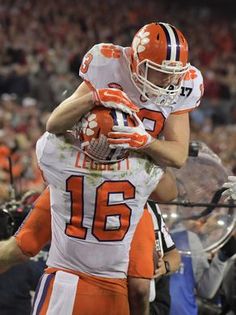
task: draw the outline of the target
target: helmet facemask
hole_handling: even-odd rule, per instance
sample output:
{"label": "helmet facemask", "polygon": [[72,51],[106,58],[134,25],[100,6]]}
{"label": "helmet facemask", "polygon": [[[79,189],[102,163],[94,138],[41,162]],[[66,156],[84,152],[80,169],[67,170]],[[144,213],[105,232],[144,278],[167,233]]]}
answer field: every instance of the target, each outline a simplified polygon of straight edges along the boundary
{"label": "helmet facemask", "polygon": [[[154,63],[150,60],[146,59],[138,63],[131,75],[133,82],[143,97],[144,99],[152,101],[155,104],[161,106],[171,106],[179,94],[181,88],[181,84],[183,80],[185,74],[189,68],[189,63],[182,67],[182,62],[178,61],[168,61],[166,60],[162,62],[162,65]],[[162,78],[160,81],[159,85],[150,78],[150,73],[152,73],[152,78],[156,71],[156,77]]]}

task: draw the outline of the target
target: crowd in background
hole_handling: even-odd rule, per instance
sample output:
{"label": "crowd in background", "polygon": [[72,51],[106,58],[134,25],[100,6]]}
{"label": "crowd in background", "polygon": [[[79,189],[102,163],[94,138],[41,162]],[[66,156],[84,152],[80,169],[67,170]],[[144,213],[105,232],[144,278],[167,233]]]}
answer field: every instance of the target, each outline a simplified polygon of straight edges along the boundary
{"label": "crowd in background", "polygon": [[202,71],[205,84],[205,93],[200,108],[191,113],[191,119],[192,139],[205,141],[221,157],[224,164],[236,174],[236,143],[235,139],[236,129],[236,53],[236,22],[231,9],[222,2],[215,1],[213,6],[189,4],[185,1],[158,1],[146,0],[144,10],[144,2],[140,0],[128,0],[124,1],[112,0],[107,1],[67,0],[48,1],[44,0],[31,1],[21,0],[8,0],[0,3],[0,164],[0,202],[8,198],[9,182],[9,165],[8,156],[12,155],[13,173],[18,191],[22,193],[30,189],[41,190],[43,185],[35,160],[35,142],[45,129],[45,123],[49,114],[64,98],[69,96],[80,82],[78,71],[84,53],[96,43],[101,42],[110,42],[125,46],[130,45],[133,36],[138,29],[146,23],[157,20],[170,23],[182,30],[189,42],[190,54],[190,62]]}

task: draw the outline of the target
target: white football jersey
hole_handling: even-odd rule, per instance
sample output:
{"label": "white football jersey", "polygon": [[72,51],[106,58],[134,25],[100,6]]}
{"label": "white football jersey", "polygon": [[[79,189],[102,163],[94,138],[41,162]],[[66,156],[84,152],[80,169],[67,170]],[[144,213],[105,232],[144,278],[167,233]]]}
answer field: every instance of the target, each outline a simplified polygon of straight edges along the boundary
{"label": "white football jersey", "polygon": [[171,106],[157,106],[150,101],[143,98],[133,83],[131,79],[129,67],[130,67],[130,48],[111,44],[97,44],[90,49],[88,53],[84,57],[80,69],[80,76],[87,82],[96,89],[105,88],[118,88],[124,91],[129,97],[140,109],[138,116],[143,122],[146,129],[153,137],[157,138],[159,134],[162,130],[166,119],[171,113],[179,113],[192,110],[200,104],[200,100],[203,93],[203,79],[200,71],[196,68],[191,66],[184,79],[179,96]]}
{"label": "white football jersey", "polygon": [[97,276],[120,278],[126,277],[129,260],[129,249],[135,228],[143,212],[144,206],[149,196],[156,187],[163,173],[162,169],[154,164],[146,157],[137,153],[130,153],[128,158],[113,164],[97,164],[71,144],[65,142],[63,138],[46,132],[38,141],[36,147],[36,152],[39,165],[50,188],[52,223],[52,241],[47,265],[51,267],[64,268],[87,273]]}

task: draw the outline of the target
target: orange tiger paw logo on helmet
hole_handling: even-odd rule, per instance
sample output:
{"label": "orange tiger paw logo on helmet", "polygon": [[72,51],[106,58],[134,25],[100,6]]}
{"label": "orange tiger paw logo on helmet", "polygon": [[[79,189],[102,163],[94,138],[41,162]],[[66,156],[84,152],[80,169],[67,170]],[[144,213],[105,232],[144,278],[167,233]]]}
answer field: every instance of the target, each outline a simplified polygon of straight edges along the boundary
{"label": "orange tiger paw logo on helmet", "polygon": [[102,55],[103,55],[108,58],[120,58],[121,56],[121,50],[114,45],[104,45],[101,47],[101,51]]}
{"label": "orange tiger paw logo on helmet", "polygon": [[184,77],[184,80],[191,80],[197,78],[197,73],[195,69],[191,69],[188,71],[187,72]]}
{"label": "orange tiger paw logo on helmet", "polygon": [[150,40],[149,35],[150,37],[150,32],[146,32],[144,27],[143,29],[141,29],[135,37],[132,44],[133,46],[133,50],[137,58],[138,56],[138,54],[144,52],[146,48],[146,45],[149,44]]}

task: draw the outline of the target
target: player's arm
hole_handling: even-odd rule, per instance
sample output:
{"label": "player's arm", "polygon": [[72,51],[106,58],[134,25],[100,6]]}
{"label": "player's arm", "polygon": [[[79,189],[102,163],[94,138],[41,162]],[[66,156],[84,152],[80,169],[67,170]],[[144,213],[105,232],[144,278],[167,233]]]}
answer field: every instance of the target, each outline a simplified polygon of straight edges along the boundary
{"label": "player's arm", "polygon": [[83,82],[72,95],[61,103],[52,113],[47,121],[46,128],[50,133],[59,134],[66,132],[66,130],[73,127],[81,118],[84,115],[88,112],[95,106],[102,106],[110,108],[117,108],[129,114],[132,114],[132,112],[136,112],[140,109],[134,104],[133,104],[126,94],[122,91],[117,89],[95,89],[89,86],[87,83]]}
{"label": "player's arm", "polygon": [[93,95],[92,91],[86,83],[82,82],[81,84],[72,95],[62,102],[59,106],[54,109],[49,118],[46,125],[46,130],[53,134],[64,133],[68,129],[72,127],[81,117],[94,107],[93,99]]}
{"label": "player's arm", "polygon": [[[181,257],[179,251],[175,248],[165,253],[163,257],[163,260],[168,262],[169,264],[169,270],[170,271],[166,270],[166,274],[173,273],[177,271],[179,269],[181,261]],[[166,265],[165,263],[165,268],[167,268]]]}
{"label": "player's arm", "polygon": [[164,256],[159,258],[158,263],[157,270],[156,268],[154,278],[158,278],[161,276],[168,275],[177,271],[178,270],[180,265],[181,259],[179,251],[175,248],[163,254],[165,255]]}
{"label": "player's arm", "polygon": [[158,202],[167,202],[172,200],[176,198],[178,194],[178,193],[175,176],[171,170],[172,169],[166,169],[165,173],[162,176],[158,184],[155,189],[150,196],[150,200],[151,199]]}
{"label": "player's arm", "polygon": [[46,188],[43,192],[37,199],[34,204],[33,208],[28,215],[19,229],[16,233],[14,237],[16,242],[22,253],[27,256],[34,256],[39,253],[39,252],[44,246],[50,242],[51,238],[51,224],[50,201],[50,197],[49,188]]}
{"label": "player's arm", "polygon": [[34,207],[24,221],[19,229],[16,233],[16,235],[5,241],[0,241],[0,273],[7,271],[8,269],[17,264],[25,261],[29,259],[29,257],[36,255],[46,244],[50,242],[51,236],[51,223],[50,206],[50,202],[49,189],[47,188],[37,199],[34,205]]}
{"label": "player's arm", "polygon": [[142,150],[151,157],[157,164],[179,168],[183,166],[188,156],[188,150],[190,133],[189,122],[189,113],[184,113],[182,114],[171,114],[166,121],[163,133],[165,140],[156,140],[152,142],[149,146],[143,148]]}
{"label": "player's arm", "polygon": [[[219,288],[222,283],[223,279],[225,275],[225,271],[227,267],[228,261],[231,257],[235,255],[236,251],[236,240],[234,236],[231,236],[229,240],[222,246],[214,256],[209,266],[208,261],[199,273],[195,275],[197,282],[197,291],[200,296],[208,299],[212,299],[215,295]],[[202,275],[200,272],[202,271]]]}
{"label": "player's arm", "polygon": [[144,126],[138,117],[134,115],[137,122],[137,127],[117,126],[113,126],[113,131],[109,133],[108,141],[111,148],[117,148],[117,147],[134,150],[139,150],[150,156],[156,164],[163,166],[169,166],[179,168],[184,164],[188,156],[189,136],[190,132],[189,123],[189,117],[188,113],[184,113],[180,114],[173,114],[168,117],[163,132],[165,140],[159,140],[155,139],[146,131]]}
{"label": "player's arm", "polygon": [[22,252],[17,243],[15,238],[11,237],[10,239],[6,240],[0,242],[0,273],[2,273],[6,271],[16,264],[23,262],[29,259],[29,257]]}

